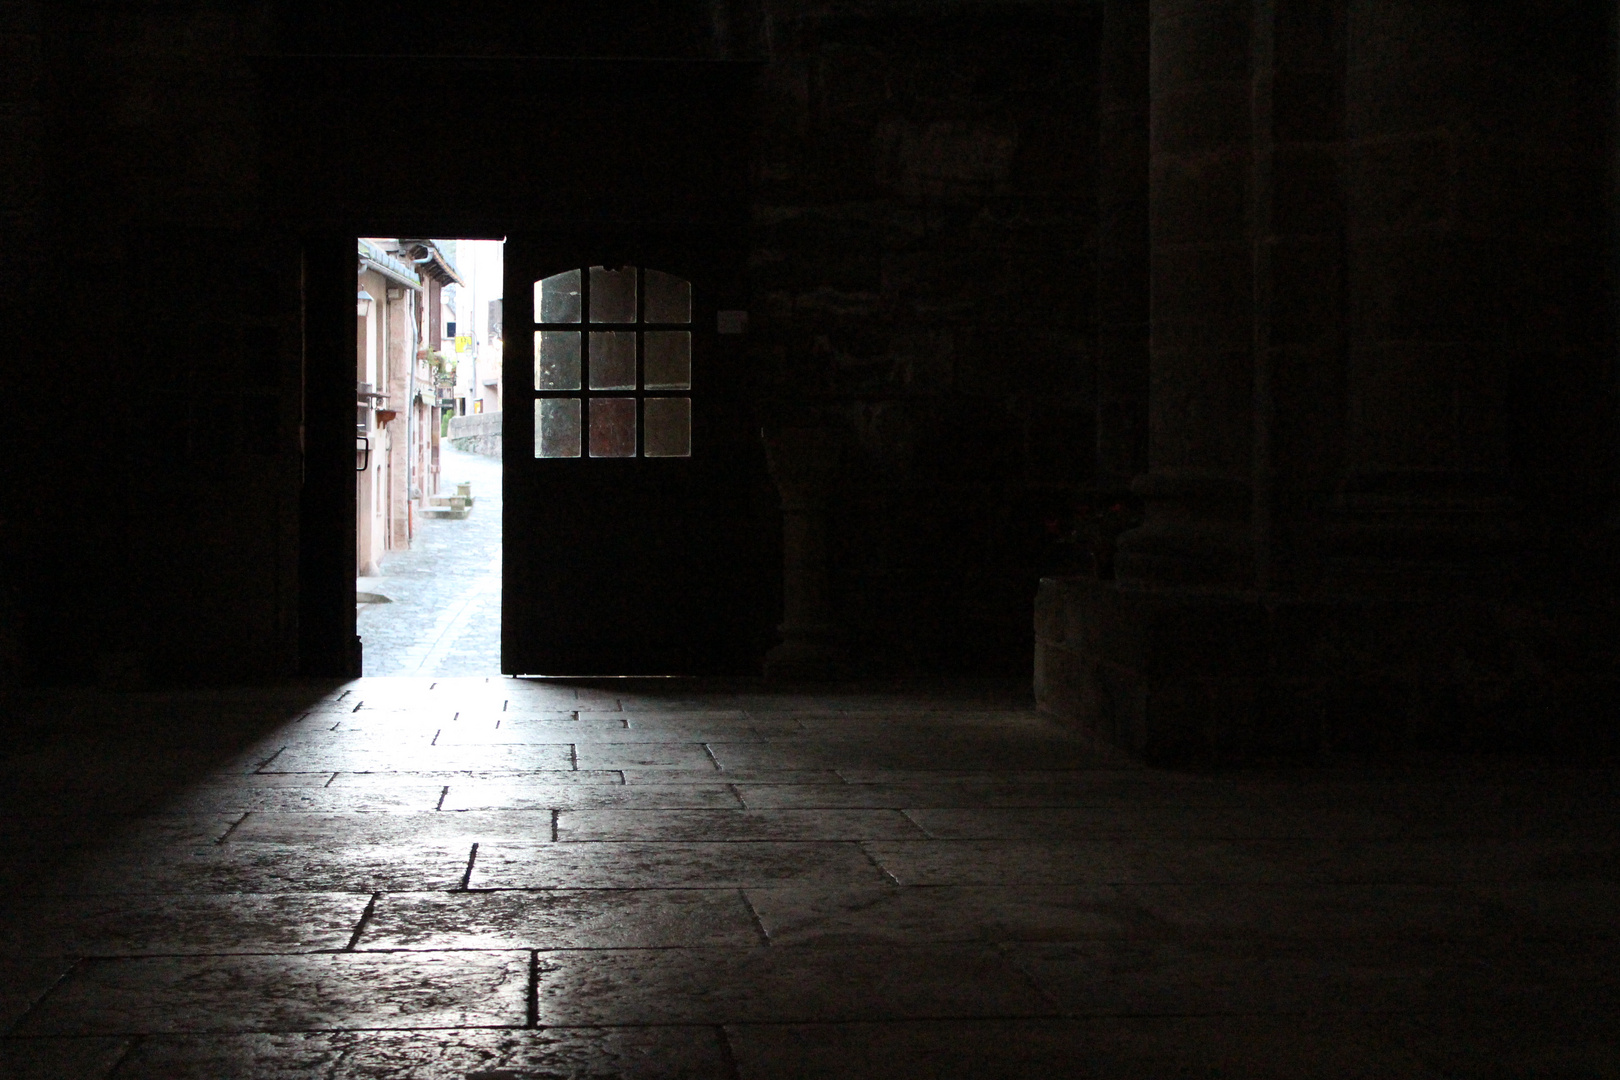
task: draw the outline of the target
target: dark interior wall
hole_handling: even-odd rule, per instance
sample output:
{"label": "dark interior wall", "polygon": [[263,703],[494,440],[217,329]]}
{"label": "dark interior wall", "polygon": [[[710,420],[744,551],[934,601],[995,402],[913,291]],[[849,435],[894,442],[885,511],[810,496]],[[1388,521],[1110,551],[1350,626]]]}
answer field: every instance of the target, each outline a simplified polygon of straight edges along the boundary
{"label": "dark interior wall", "polygon": [[1345,486],[1421,504],[1443,498],[1509,502],[1531,589],[1570,567],[1593,570],[1580,551],[1604,515],[1613,462],[1612,347],[1605,248],[1610,14],[1598,5],[1564,2],[1482,12],[1475,4],[1369,1],[1348,4],[1346,160],[1349,362]]}
{"label": "dark interior wall", "polygon": [[[17,341],[30,332],[42,339],[49,336],[36,316],[43,293],[41,278],[46,255],[43,89],[45,74],[41,5],[35,0],[0,0],[0,231],[14,275],[0,308]],[[30,544],[26,538],[38,531],[38,520],[51,510],[46,500],[24,500],[0,513],[0,563],[14,570],[0,575],[0,686],[15,680],[25,667],[27,596],[22,570]],[[51,422],[50,409],[8,409],[7,432],[0,436],[0,447],[12,453],[12,460],[25,465],[32,459],[22,455],[22,448],[46,440]],[[40,376],[50,368],[40,364]]]}
{"label": "dark interior wall", "polygon": [[36,11],[42,69],[35,106],[43,129],[38,227],[43,251],[30,280],[29,322],[40,329],[48,408],[27,415],[17,465],[50,497],[37,500],[19,534],[21,664],[38,679],[138,681],[161,669],[174,678],[240,678],[295,669],[299,490],[300,258],[296,237],[266,231],[260,208],[255,82],[248,56],[267,47],[267,20],[241,5],[46,4]]}
{"label": "dark interior wall", "polygon": [[751,47],[758,20],[749,16],[747,5],[731,0],[606,0],[588,5],[536,3],[531,0],[466,0],[453,4],[407,4],[379,5],[361,0],[282,0],[273,7],[278,48],[290,53],[492,57],[518,55],[589,57],[640,57],[725,58]]}
{"label": "dark interior wall", "polygon": [[763,73],[755,160],[752,349],[771,382],[765,409],[769,423],[832,427],[842,438],[842,464],[829,514],[833,601],[857,668],[880,671],[1028,671],[1031,605],[1038,577],[1066,557],[1056,541],[1078,496],[1094,479],[1098,11],[1089,4],[961,6],[777,11],[770,25],[771,62]]}
{"label": "dark interior wall", "polygon": [[[1090,477],[1095,25],[1090,4],[1011,5],[946,14],[930,7],[771,10],[734,2],[620,3],[578,9],[490,0],[389,16],[370,4],[218,1],[35,4],[5,3],[11,155],[9,206],[20,260],[38,254],[22,290],[50,342],[42,381],[59,406],[21,421],[17,467],[51,498],[31,501],[6,539],[20,572],[9,598],[8,671],[33,680],[245,678],[289,673],[299,666],[300,544],[347,542],[300,532],[300,497],[308,497],[303,415],[306,251],[353,214],[287,211],[287,177],[324,175],[335,190],[376,192],[418,217],[439,198],[473,232],[518,202],[524,180],[508,171],[457,168],[457,146],[400,144],[364,163],[341,158],[343,93],[329,99],[335,143],[288,143],[284,101],[323,54],[374,54],[340,65],[403,115],[443,110],[448,72],[423,56],[634,56],[765,59],[754,125],[738,124],[733,145],[757,156],[751,264],[756,357],[770,389],[761,414],[768,423],[829,422],[847,433],[848,497],[837,506],[836,553],[845,624],[864,627],[857,656],[877,671],[1024,666],[1034,579],[1052,558],[1049,530]],[[487,147],[500,133],[472,112],[468,140]],[[662,196],[657,176],[641,176],[644,191]]]}
{"label": "dark interior wall", "polygon": [[[0,667],[12,678],[250,677],[291,672],[298,663],[301,544],[329,542],[302,530],[304,277],[309,246],[353,216],[301,220],[271,195],[289,174],[318,175],[341,145],[344,87],[330,87],[331,143],[288,144],[276,93],[337,65],[405,116],[441,111],[459,71],[423,57],[634,56],[758,60],[751,121],[735,125],[735,149],[753,161],[746,211],[752,355],[762,378],[761,423],[834,429],[843,455],[830,521],[836,607],[859,666],[872,671],[1026,670],[1034,580],[1073,557],[1055,541],[1077,499],[1144,466],[1146,250],[1146,2],[755,4],[732,0],[570,6],[479,0],[395,18],[346,0],[0,1],[0,210],[12,272],[5,301],[33,364],[7,433],[18,489],[0,530]],[[1357,393],[1378,390],[1395,420],[1421,406],[1467,445],[1489,446],[1493,471],[1522,512],[1518,563],[1577,586],[1605,570],[1604,514],[1612,515],[1615,377],[1602,222],[1616,106],[1612,13],[1573,1],[1533,6],[1292,1],[1270,54],[1278,124],[1269,133],[1268,237],[1317,244],[1327,279],[1340,272],[1345,310],[1299,309],[1313,337],[1292,339],[1287,306],[1267,308],[1275,350],[1269,437],[1281,581],[1310,584],[1306,557],[1354,465]],[[402,143],[332,190],[378,192],[418,217],[441,199],[470,233],[485,231],[525,199],[525,175],[459,167],[460,147]],[[1357,389],[1348,339],[1359,327],[1437,346],[1484,325],[1496,343],[1443,373],[1414,359]],[[471,110],[468,140],[499,156],[498,132]],[[649,175],[628,182],[680,218],[683,208]],[[1291,211],[1327,195],[1326,217],[1307,221]],[[1315,302],[1301,288],[1260,295]],[[1284,266],[1283,285],[1315,281]]]}

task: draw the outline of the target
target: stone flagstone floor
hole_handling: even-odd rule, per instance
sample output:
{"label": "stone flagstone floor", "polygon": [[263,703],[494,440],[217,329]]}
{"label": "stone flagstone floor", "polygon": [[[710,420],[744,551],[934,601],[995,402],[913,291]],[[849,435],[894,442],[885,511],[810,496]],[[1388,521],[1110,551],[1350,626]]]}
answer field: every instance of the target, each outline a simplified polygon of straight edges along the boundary
{"label": "stone flagstone floor", "polygon": [[40,693],[9,699],[0,817],[0,1076],[98,1078],[462,1078],[1619,1077],[1617,770],[1512,759],[1188,773],[1148,770],[1117,760],[1034,713],[1020,687],[945,685],[794,691],[754,684],[564,683],[497,678],[370,678],[340,685],[176,694]]}

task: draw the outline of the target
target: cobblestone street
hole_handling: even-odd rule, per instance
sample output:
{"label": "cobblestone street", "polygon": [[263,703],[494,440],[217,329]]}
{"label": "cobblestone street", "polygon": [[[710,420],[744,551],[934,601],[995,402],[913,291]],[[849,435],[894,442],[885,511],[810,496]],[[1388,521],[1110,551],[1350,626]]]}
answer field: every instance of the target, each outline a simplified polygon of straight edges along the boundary
{"label": "cobblestone street", "polygon": [[501,548],[501,461],[480,455],[460,452],[446,442],[441,445],[441,491],[453,491],[457,481],[470,481],[476,502],[470,517],[460,520],[420,520],[411,548],[392,552],[383,560],[380,576],[360,579],[359,592],[388,597],[389,603],[361,603],[358,608],[357,627],[363,643],[363,669],[366,675],[491,675],[499,672]]}

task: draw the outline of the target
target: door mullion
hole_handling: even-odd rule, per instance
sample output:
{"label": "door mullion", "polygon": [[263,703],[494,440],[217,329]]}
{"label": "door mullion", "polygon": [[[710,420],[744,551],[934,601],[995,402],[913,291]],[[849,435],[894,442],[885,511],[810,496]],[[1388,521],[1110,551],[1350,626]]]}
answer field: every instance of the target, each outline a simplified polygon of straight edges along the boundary
{"label": "door mullion", "polygon": [[636,303],[634,332],[635,336],[636,362],[635,387],[633,392],[635,401],[636,458],[645,458],[645,420],[643,403],[645,354],[643,328],[646,300],[645,266],[638,265],[636,271]]}

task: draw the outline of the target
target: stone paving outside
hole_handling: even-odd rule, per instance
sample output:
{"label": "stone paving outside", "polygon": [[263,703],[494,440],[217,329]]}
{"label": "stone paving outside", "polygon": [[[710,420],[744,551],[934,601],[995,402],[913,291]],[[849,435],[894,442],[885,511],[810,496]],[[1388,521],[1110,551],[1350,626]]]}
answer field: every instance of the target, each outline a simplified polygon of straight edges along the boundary
{"label": "stone paving outside", "polygon": [[362,639],[364,675],[493,675],[500,671],[501,489],[501,460],[455,450],[447,441],[441,444],[441,492],[453,492],[457,481],[470,481],[476,501],[471,516],[458,520],[421,519],[410,549],[390,552],[382,562],[380,576],[361,579],[359,591],[385,595],[392,602],[358,604],[357,629]]}
{"label": "stone paving outside", "polygon": [[883,1078],[887,1080],[1250,1078],[1590,1078],[1619,1076],[1620,774],[1613,765],[1514,758],[1184,772],[1138,768],[1033,711],[1027,686],[951,683],[832,687],[416,676],[273,688],[162,693],[32,692],[3,702],[25,737],[0,749],[0,1076],[130,1080],[486,1080]]}

